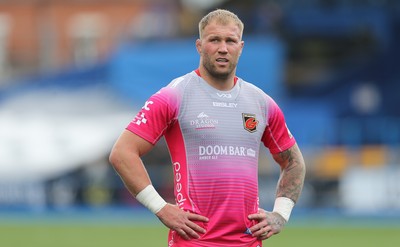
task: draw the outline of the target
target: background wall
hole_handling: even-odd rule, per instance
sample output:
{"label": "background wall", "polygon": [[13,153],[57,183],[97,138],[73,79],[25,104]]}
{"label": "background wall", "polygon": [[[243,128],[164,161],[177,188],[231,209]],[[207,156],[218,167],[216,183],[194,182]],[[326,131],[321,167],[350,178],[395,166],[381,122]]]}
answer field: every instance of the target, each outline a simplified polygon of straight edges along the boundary
{"label": "background wall", "polygon": [[[199,59],[194,46],[199,18],[210,9],[219,7],[234,10],[245,23],[245,49],[238,68],[238,76],[256,84],[273,96],[285,113],[288,125],[303,151],[308,170],[304,193],[295,212],[315,212],[319,210],[372,215],[400,211],[399,155],[400,133],[399,89],[400,85],[399,57],[400,25],[400,4],[396,1],[251,1],[217,1],[207,6],[204,1],[87,1],[24,1],[15,1],[1,1],[0,7],[0,210],[42,211],[77,208],[141,207],[127,192],[120,180],[108,163],[108,154],[118,135],[133,117],[146,98],[174,78],[197,68]],[[145,160],[156,186],[168,200],[172,200],[172,174],[165,144],[162,140]],[[261,202],[268,207],[272,206],[274,190],[279,170],[270,157],[268,150],[263,150],[260,165]]]}

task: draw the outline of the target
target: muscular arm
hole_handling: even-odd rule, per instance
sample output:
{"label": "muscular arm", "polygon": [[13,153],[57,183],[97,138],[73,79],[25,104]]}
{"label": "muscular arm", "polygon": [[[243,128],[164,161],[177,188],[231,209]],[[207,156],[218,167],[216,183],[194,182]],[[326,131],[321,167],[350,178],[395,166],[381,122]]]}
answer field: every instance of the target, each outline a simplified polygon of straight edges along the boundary
{"label": "muscular arm", "polygon": [[[112,150],[109,158],[112,165],[121,178],[129,192],[136,197],[138,193],[152,183],[140,157],[152,149],[153,145],[130,131],[125,130],[121,135],[115,144]],[[200,237],[198,233],[205,233],[205,229],[197,225],[196,221],[201,221],[205,222],[209,221],[206,217],[181,210],[177,205],[167,204],[155,215],[160,219],[160,221],[169,228],[176,231],[179,235],[185,239],[198,238]]]}
{"label": "muscular arm", "polygon": [[306,169],[304,160],[301,152],[297,144],[287,150],[277,154],[273,155],[274,160],[280,165],[281,169],[281,174],[278,183],[276,197],[286,197],[291,199],[296,203],[301,193],[303,187]]}
{"label": "muscular arm", "polygon": [[[277,186],[277,190],[276,197],[283,197],[291,199],[292,201],[296,203],[301,193],[303,186],[305,175],[305,165],[303,157],[296,143],[294,146],[283,152],[273,155],[274,160],[281,166],[281,174]],[[250,228],[253,236],[263,240],[267,239],[274,235],[279,233],[287,222],[283,217],[283,216],[276,212],[268,212],[259,208],[259,212],[254,214],[249,215],[249,219],[254,219],[260,222]]]}
{"label": "muscular arm", "polygon": [[127,188],[132,195],[135,196],[148,185],[151,183],[147,172],[144,166],[140,157],[149,151],[150,151],[153,145],[136,135],[129,131],[125,130],[116,142],[113,147],[109,158],[110,162],[114,168],[121,178]]}

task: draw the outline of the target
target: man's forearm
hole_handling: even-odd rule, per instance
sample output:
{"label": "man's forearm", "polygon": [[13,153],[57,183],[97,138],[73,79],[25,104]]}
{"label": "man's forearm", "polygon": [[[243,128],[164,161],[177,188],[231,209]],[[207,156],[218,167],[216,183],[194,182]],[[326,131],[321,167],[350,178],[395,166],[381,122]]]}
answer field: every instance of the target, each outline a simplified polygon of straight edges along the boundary
{"label": "man's forearm", "polygon": [[148,185],[151,184],[150,179],[145,168],[141,160],[137,155],[127,152],[123,152],[117,149],[114,149],[110,157],[110,162],[114,168],[115,172],[119,175],[125,186],[132,195],[135,196],[143,189]]}
{"label": "man's forearm", "polygon": [[278,183],[276,197],[285,197],[297,202],[300,195],[303,187],[306,169],[304,160],[302,154],[296,143],[296,145],[291,148],[279,154],[274,156],[274,159],[280,164],[281,168],[281,174]]}

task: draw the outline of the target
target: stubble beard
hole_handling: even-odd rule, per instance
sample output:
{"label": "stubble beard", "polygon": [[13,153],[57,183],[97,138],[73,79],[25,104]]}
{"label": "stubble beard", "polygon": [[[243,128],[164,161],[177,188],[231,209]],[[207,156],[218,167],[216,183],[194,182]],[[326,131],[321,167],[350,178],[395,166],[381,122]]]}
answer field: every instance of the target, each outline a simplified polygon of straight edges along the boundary
{"label": "stubble beard", "polygon": [[235,66],[236,65],[231,63],[228,65],[228,69],[223,71],[218,71],[217,67],[209,60],[211,59],[206,58],[203,62],[203,66],[210,76],[220,80],[223,80],[229,78],[229,76],[233,73]]}

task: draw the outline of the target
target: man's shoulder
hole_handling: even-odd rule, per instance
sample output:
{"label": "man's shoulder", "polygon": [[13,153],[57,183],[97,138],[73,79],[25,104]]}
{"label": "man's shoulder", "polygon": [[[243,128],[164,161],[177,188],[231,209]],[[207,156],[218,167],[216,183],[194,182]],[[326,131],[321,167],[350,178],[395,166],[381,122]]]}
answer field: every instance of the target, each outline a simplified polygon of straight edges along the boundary
{"label": "man's shoulder", "polygon": [[197,74],[193,71],[181,76],[174,79],[169,83],[167,87],[173,89],[182,89],[186,87],[189,83],[195,79],[197,75],[195,75]]}
{"label": "man's shoulder", "polygon": [[268,94],[262,89],[257,86],[253,83],[246,81],[240,78],[239,78],[241,85],[241,86],[243,90],[248,92],[252,94],[258,94],[264,96],[268,96]]}
{"label": "man's shoulder", "polygon": [[155,94],[153,96],[164,100],[169,102],[172,101],[176,101],[180,98],[181,98],[185,91],[187,87],[195,78],[196,73],[189,72],[189,73],[173,79],[171,82],[162,88]]}

